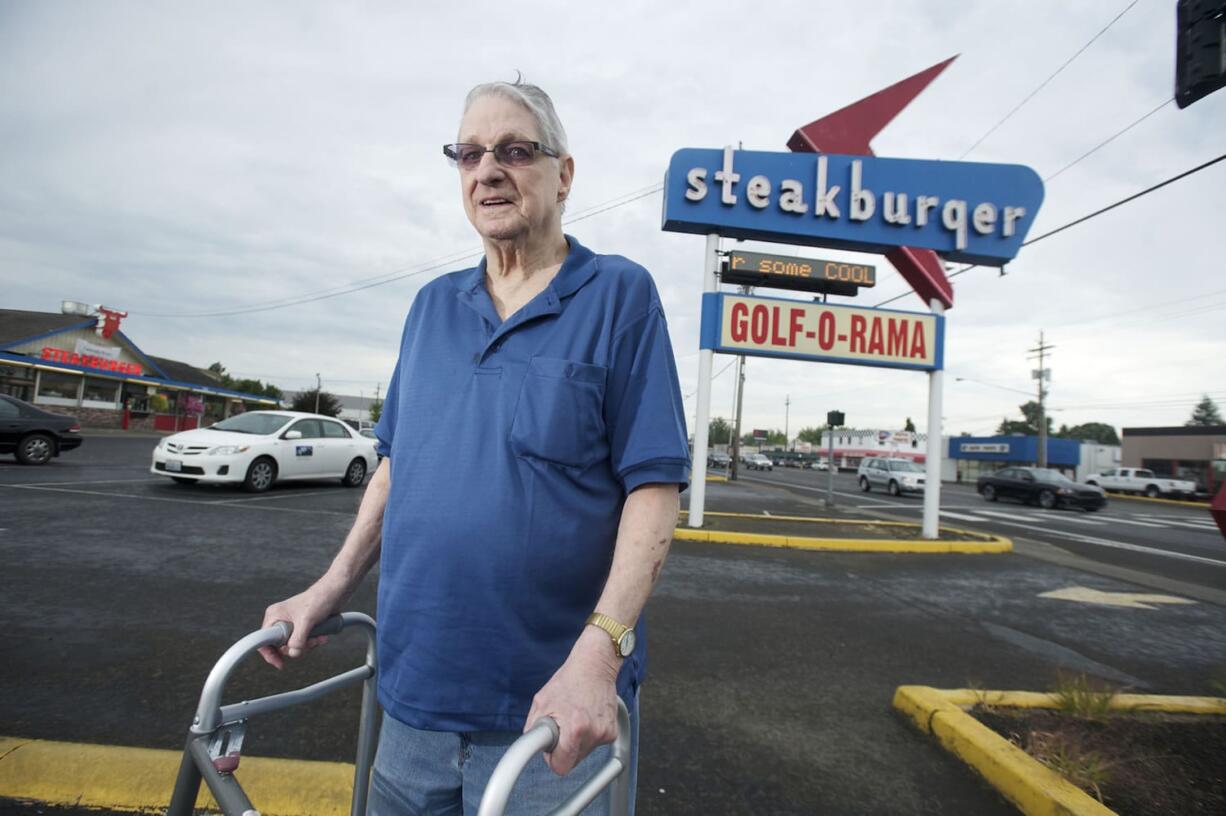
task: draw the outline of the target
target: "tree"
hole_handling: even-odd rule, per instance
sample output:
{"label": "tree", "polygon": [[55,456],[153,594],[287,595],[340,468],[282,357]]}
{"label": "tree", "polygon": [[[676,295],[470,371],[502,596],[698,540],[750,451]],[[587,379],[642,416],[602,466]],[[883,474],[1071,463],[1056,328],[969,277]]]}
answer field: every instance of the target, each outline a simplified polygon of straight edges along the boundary
{"label": "tree", "polygon": [[222,387],[245,393],[268,397],[279,402],[283,400],[284,395],[281,389],[271,383],[267,385],[256,379],[236,379],[229,374],[223,364],[218,361],[209,365],[207,369],[217,377]]}
{"label": "tree", "polygon": [[721,417],[717,417],[710,422],[708,432],[708,445],[725,444],[729,444],[731,440],[732,429],[728,422]]}
{"label": "tree", "polygon": [[1077,425],[1070,428],[1063,424],[1055,436],[1062,438],[1093,442],[1102,445],[1121,445],[1120,439],[1114,427],[1108,424],[1099,422],[1090,422]]}
{"label": "tree", "polygon": [[[1030,401],[1018,407],[1025,418],[1021,421],[1004,418],[997,430],[998,435],[1020,434],[1037,436],[1039,432],[1038,416],[1039,412],[1039,404],[1035,401]],[[1045,416],[1047,434],[1052,436],[1052,421],[1050,416]]]}
{"label": "tree", "polygon": [[788,441],[786,436],[782,430],[776,429],[770,431],[765,444],[767,445],[781,447],[786,447]]}
{"label": "tree", "polygon": [[1189,426],[1220,426],[1226,424],[1221,415],[1217,406],[1209,396],[1205,394],[1194,410],[1191,417],[1184,425]]}
{"label": "tree", "polygon": [[339,400],[330,393],[314,389],[298,392],[291,403],[290,410],[312,413],[316,412],[316,396],[318,393],[318,413],[332,417],[338,417],[342,409]]}
{"label": "tree", "polygon": [[383,407],[383,401],[377,399],[371,403],[368,410],[370,419],[371,422],[378,423],[380,419]]}
{"label": "tree", "polygon": [[916,427],[911,418],[907,417],[905,422],[904,431],[913,433],[916,432]]}
{"label": "tree", "polygon": [[797,436],[798,441],[805,442],[815,445],[820,445],[823,432],[822,428],[807,427],[800,430]]}

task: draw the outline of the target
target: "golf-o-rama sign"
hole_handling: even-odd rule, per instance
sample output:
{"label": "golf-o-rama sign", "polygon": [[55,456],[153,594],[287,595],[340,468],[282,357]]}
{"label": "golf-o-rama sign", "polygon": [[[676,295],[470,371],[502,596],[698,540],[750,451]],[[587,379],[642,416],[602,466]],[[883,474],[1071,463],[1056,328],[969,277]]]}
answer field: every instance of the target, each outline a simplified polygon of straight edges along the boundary
{"label": "golf-o-rama sign", "polygon": [[755,297],[722,293],[704,294],[700,348],[726,353],[931,371],[943,368],[944,318],[937,315],[806,302],[788,299]]}
{"label": "golf-o-rama sign", "polygon": [[901,246],[931,249],[950,260],[997,265],[1014,258],[1043,200],[1043,182],[1031,168],[1017,165],[935,161],[822,154],[684,148],[673,153],[665,181],[663,230],[702,234],[715,232],[728,237],[883,253]]}

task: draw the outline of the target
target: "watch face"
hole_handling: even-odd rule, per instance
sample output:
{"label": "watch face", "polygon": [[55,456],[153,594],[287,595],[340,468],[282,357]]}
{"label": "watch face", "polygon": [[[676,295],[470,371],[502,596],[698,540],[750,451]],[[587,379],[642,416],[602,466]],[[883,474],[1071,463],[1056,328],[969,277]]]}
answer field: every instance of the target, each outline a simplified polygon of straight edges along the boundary
{"label": "watch face", "polygon": [[628,657],[634,650],[636,643],[635,631],[632,629],[628,629],[619,640],[619,650],[622,657]]}

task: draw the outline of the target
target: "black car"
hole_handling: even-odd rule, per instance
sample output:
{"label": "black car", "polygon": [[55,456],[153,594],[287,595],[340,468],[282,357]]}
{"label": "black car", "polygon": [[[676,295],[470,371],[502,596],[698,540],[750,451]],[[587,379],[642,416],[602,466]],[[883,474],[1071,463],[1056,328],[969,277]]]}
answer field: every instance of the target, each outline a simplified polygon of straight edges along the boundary
{"label": "black car", "polygon": [[1105,506],[1107,502],[1105,491],[1098,487],[1074,482],[1057,471],[1033,467],[1009,467],[978,478],[977,490],[987,501],[995,501],[1001,498],[1010,498],[1029,503],[1036,503],[1046,509],[1063,506],[1078,507],[1093,512]]}
{"label": "black car", "polygon": [[0,454],[13,453],[21,464],[36,465],[45,464],[60,453],[81,446],[80,423],[72,416],[52,413],[10,396],[0,394]]}

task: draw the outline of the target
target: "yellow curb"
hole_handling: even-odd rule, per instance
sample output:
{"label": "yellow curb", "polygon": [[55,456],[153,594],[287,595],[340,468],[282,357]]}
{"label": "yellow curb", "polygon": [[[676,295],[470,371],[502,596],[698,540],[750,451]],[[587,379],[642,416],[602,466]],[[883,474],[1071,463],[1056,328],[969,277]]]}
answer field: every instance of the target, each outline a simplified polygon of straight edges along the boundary
{"label": "yellow curb", "polygon": [[729,477],[723,476],[713,476],[709,475],[705,477],[706,481],[711,482],[727,482]]}
{"label": "yellow curb", "polygon": [[1175,505],[1188,506],[1209,509],[1211,504],[1207,501],[1183,500],[1172,499],[1154,498],[1115,491],[1104,491],[1110,496],[1130,500],[1154,503],[1159,503]]}
{"label": "yellow curb", "polygon": [[[172,751],[0,737],[0,797],[31,800],[52,804],[103,808],[113,810],[144,810],[169,804],[182,754]],[[256,808],[265,816],[342,816],[349,812],[353,787],[354,766],[344,763],[250,757],[243,757],[237,776]],[[204,785],[196,807],[219,810]]]}
{"label": "yellow curb", "polygon": [[[1056,695],[1018,691],[941,690],[923,686],[901,686],[895,692],[893,706],[914,721],[921,730],[936,737],[941,744],[971,766],[1028,816],[1117,816],[1114,812],[962,710],[979,703],[1000,707],[1056,708]],[[1120,694],[1112,700],[1112,709],[1208,714],[1226,714],[1226,699],[1216,698]]]}
{"label": "yellow curb", "polygon": [[905,541],[886,539],[824,538],[697,529],[685,527],[679,527],[674,530],[674,540],[698,541],[712,543],[744,544],[795,549],[852,552],[907,553],[965,553],[974,554],[1010,552],[1013,548],[1012,540],[994,535],[990,540],[978,542],[954,541]]}

